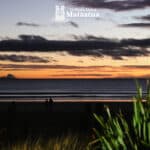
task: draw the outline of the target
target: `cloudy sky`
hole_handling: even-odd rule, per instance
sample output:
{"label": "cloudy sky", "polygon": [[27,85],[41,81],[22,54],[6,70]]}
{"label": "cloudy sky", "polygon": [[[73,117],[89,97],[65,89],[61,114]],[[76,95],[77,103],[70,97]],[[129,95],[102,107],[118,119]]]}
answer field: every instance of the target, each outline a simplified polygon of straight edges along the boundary
{"label": "cloudy sky", "polygon": [[[1,0],[0,3],[0,76],[7,76],[7,74],[12,74],[19,78],[125,78],[150,77],[150,0],[12,0],[14,1],[6,0]],[[80,12],[84,13],[91,12],[99,13],[99,17],[69,17],[65,16],[65,20],[60,22],[56,21],[56,5],[65,6],[65,11]]]}

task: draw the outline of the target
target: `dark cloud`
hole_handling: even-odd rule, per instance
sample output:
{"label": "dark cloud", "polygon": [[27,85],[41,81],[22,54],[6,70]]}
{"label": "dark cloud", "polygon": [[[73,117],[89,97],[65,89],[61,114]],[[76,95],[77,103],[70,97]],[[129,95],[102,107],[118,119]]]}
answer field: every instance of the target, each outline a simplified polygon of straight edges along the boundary
{"label": "dark cloud", "polygon": [[25,41],[23,42],[42,42],[47,41],[44,37],[35,35],[19,35],[19,39],[23,41],[21,42]]}
{"label": "dark cloud", "polygon": [[13,54],[11,55],[4,55],[0,54],[0,61],[5,61],[20,62],[25,62],[40,63],[47,63],[50,61],[48,59],[36,56],[32,56],[18,55]]}
{"label": "dark cloud", "polygon": [[129,65],[131,66],[125,66],[123,67],[132,68],[145,69],[150,69],[150,66],[143,65],[139,66],[133,65]]}
{"label": "dark cloud", "polygon": [[23,70],[28,69],[38,69],[36,70],[45,69],[78,69],[79,67],[78,66],[74,66],[60,65],[30,65],[16,64],[2,64],[1,63],[0,68],[5,69],[7,69],[12,70],[10,69],[16,70],[20,70],[25,69]]}
{"label": "dark cloud", "polygon": [[93,40],[94,41],[100,40],[101,42],[103,40],[104,41],[109,39],[107,39],[102,37],[98,37],[88,34],[85,35],[85,36],[71,35],[72,38],[76,40],[88,41],[86,40],[91,41]]}
{"label": "dark cloud", "polygon": [[[6,69],[4,70],[10,69],[17,70],[21,69],[19,70],[25,69],[23,70],[28,69],[38,69],[36,70],[45,69],[55,69],[60,70],[58,69],[66,70],[70,69],[76,71],[81,71],[82,69],[82,72],[86,71],[87,73],[87,70],[91,70],[93,69],[95,70],[102,69],[103,73],[106,72],[105,74],[109,72],[118,72],[119,70],[115,71],[116,67],[115,67],[111,66],[81,66],[65,65],[52,65],[44,64],[46,65],[35,64],[31,64],[27,65],[23,64],[0,64],[0,69]],[[126,65],[124,66],[120,66],[122,67],[121,68],[126,68],[130,69],[134,68],[139,69],[150,69],[150,66],[143,65],[139,66],[133,65]],[[113,70],[106,70],[106,68],[110,68]],[[120,68],[120,67],[118,67],[116,68]],[[122,70],[120,70],[121,71],[122,73]]]}
{"label": "dark cloud", "polygon": [[58,60],[57,60],[52,57],[50,58],[50,62],[55,62],[56,63],[60,61]]}
{"label": "dark cloud", "polygon": [[75,28],[79,28],[79,25],[75,22],[71,21],[69,22],[68,22],[71,26]]}
{"label": "dark cloud", "polygon": [[144,28],[150,28],[150,23],[131,23],[127,24],[123,24],[118,26],[125,27],[131,27]]}
{"label": "dark cloud", "polygon": [[148,7],[150,7],[150,0],[121,0],[123,1],[117,0],[112,0],[114,1],[108,0],[110,1],[106,0],[66,0],[68,3],[74,6],[82,7],[95,8],[108,9],[116,11],[125,11],[129,10],[142,9]]}
{"label": "dark cloud", "polygon": [[21,26],[34,27],[40,27],[41,25],[40,24],[32,23],[20,22],[16,23],[17,26]]}
{"label": "dark cloud", "polygon": [[147,16],[138,17],[138,19],[141,19],[146,21],[150,21],[150,15],[145,15]]}
{"label": "dark cloud", "polygon": [[23,51],[30,52],[34,51],[45,52],[66,52],[69,54],[76,56],[89,56],[98,57],[109,56],[115,59],[123,59],[124,56],[128,57],[143,56],[149,56],[150,52],[147,48],[149,48],[150,46],[150,39],[143,39],[139,40],[135,39],[126,39],[122,40],[110,39],[99,37],[90,36],[90,35],[83,37],[82,37],[81,41],[80,39],[75,41],[56,41],[48,40],[44,38],[39,36],[27,35],[22,35],[21,34],[20,39],[4,40],[0,41],[0,51],[17,51],[15,52]]}
{"label": "dark cloud", "polygon": [[53,26],[57,28],[60,27],[66,27],[70,26],[74,28],[79,28],[79,24],[75,23],[77,22],[72,21],[69,21],[65,22],[58,22],[53,24]]}
{"label": "dark cloud", "polygon": [[97,61],[96,60],[94,57],[90,59],[93,61]]}
{"label": "dark cloud", "polygon": [[81,60],[79,60],[76,62],[83,63],[85,62]]}
{"label": "dark cloud", "polygon": [[144,22],[138,22],[134,23],[124,24],[119,25],[119,26],[124,27],[130,27],[143,28],[150,28],[150,21],[149,23],[150,19],[150,15],[146,15],[146,16],[135,17],[135,19],[137,19],[141,21],[146,21]]}
{"label": "dark cloud", "polygon": [[41,65],[37,64],[39,65],[35,65],[31,64],[33,65],[16,64],[1,64],[0,67],[0,69],[11,70],[20,70],[24,69],[22,70],[28,69],[26,70],[31,69],[38,69],[36,70],[45,69],[55,69],[59,70],[60,69],[65,70],[65,69],[69,70],[67,69],[72,69],[76,71],[79,70],[77,71],[82,71],[80,70],[81,68],[83,72],[83,69],[95,69],[93,70],[97,69],[101,69],[107,67],[112,68],[112,66],[80,66],[64,65]]}

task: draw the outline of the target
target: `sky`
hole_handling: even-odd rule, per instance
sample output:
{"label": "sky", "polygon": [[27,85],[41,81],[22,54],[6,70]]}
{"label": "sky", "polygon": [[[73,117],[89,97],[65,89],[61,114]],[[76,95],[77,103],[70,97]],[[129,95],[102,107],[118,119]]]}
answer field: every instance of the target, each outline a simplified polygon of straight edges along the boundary
{"label": "sky", "polygon": [[[0,3],[0,77],[4,77],[10,74],[14,75],[17,78],[40,78],[44,79],[51,78],[133,78],[150,78],[150,0],[68,0],[1,0]],[[63,10],[65,14],[63,20],[58,20],[56,17],[57,12],[56,11],[57,5],[59,9],[64,5]],[[99,14],[97,16],[88,17],[84,15],[89,14]],[[75,15],[80,13],[80,15],[75,17],[68,15],[72,13]],[[63,12],[58,12],[62,15]],[[83,16],[81,18],[81,12]]]}

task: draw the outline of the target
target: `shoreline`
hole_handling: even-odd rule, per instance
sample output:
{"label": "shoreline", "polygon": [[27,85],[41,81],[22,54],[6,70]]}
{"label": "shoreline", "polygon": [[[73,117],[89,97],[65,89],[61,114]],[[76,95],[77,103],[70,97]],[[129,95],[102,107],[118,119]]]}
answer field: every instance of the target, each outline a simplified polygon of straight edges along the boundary
{"label": "shoreline", "polygon": [[[56,100],[52,100],[52,102],[53,104],[58,103],[131,103],[136,101],[132,99],[102,99],[100,100],[96,99],[98,100],[94,99],[96,100],[91,99],[85,100],[79,100],[75,99],[77,100],[73,99],[68,100],[60,99],[54,99]],[[28,100],[30,99],[26,100],[20,100],[19,98],[19,100],[0,99],[0,103],[13,103],[11,102],[20,103],[43,103],[47,102],[46,98],[45,100],[38,99],[32,100],[34,99]],[[144,100],[143,98],[142,102],[146,102],[145,98]]]}

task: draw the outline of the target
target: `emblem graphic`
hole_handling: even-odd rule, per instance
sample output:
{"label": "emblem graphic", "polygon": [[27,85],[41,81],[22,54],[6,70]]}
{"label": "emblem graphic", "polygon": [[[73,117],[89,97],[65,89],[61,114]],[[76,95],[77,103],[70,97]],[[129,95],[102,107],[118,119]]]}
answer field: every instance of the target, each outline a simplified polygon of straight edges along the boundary
{"label": "emblem graphic", "polygon": [[64,21],[65,19],[65,6],[63,5],[57,5],[56,8],[56,13],[55,20],[58,21]]}

